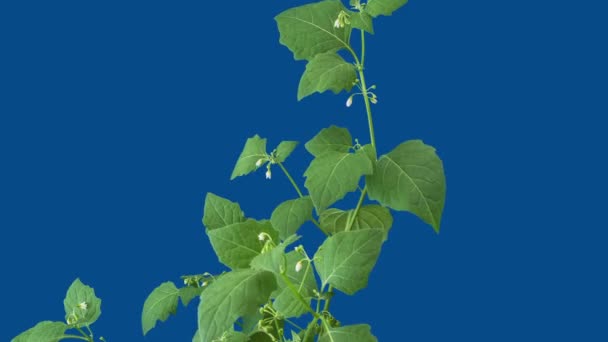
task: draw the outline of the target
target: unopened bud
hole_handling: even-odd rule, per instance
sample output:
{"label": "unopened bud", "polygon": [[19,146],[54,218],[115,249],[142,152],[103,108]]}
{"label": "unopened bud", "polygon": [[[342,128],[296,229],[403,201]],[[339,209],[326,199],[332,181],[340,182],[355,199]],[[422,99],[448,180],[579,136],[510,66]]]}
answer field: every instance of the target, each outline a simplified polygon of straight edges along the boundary
{"label": "unopened bud", "polygon": [[295,270],[296,272],[300,272],[302,270],[303,266],[303,264],[301,260],[297,262],[295,266]]}
{"label": "unopened bud", "polygon": [[374,104],[378,104],[376,103],[378,102],[376,97],[372,97],[371,99],[370,97],[370,102]]}
{"label": "unopened bud", "polygon": [[260,167],[262,165],[265,160],[265,159],[262,158],[258,160],[255,165],[257,166],[255,167]]}
{"label": "unopened bud", "polygon": [[347,99],[346,104],[346,106],[349,107],[352,105],[353,101],[353,97],[352,95]]}
{"label": "unopened bud", "polygon": [[266,179],[271,179],[271,172],[269,168],[265,174]]}
{"label": "unopened bud", "polygon": [[259,241],[264,241],[266,238],[266,234],[262,232],[263,233],[259,233],[258,238]]}

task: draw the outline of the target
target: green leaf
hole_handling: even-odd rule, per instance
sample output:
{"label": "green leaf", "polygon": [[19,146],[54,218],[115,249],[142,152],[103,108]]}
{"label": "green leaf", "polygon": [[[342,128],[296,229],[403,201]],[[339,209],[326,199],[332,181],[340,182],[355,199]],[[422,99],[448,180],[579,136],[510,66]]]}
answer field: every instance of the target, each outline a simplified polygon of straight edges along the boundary
{"label": "green leaf", "polygon": [[348,294],[353,294],[357,291],[367,286],[368,278],[371,271],[375,265],[381,249],[384,238],[383,231],[376,229],[362,229],[357,231],[340,232],[326,239],[324,243],[320,246],[314,258],[316,267],[323,283],[323,287],[327,284],[333,285],[337,289]]}
{"label": "green leaf", "polygon": [[152,291],[145,301],[143,308],[141,322],[142,320],[142,328],[144,336],[152,329],[156,326],[157,321],[166,321],[170,315],[174,315],[176,312],[180,292],[173,282],[168,281],[163,283]]}
{"label": "green leaf", "polygon": [[382,204],[396,210],[402,210],[411,212],[433,227],[437,233],[440,229],[440,223],[446,195],[446,185],[442,161],[437,156],[433,147],[426,145],[421,140],[411,140],[403,143],[387,154],[380,157],[376,165],[376,172],[372,175],[367,177],[368,193],[370,198],[378,201]]}
{"label": "green leaf", "polygon": [[322,129],[318,134],[305,144],[305,148],[314,156],[317,157],[328,151],[332,151],[346,153],[350,151],[353,146],[352,142],[352,138],[348,130],[348,129],[332,125],[330,127]]}
{"label": "green leaf", "polygon": [[351,27],[363,30],[371,34],[374,34],[373,23],[372,17],[366,12],[350,12],[350,17]]}
{"label": "green leaf", "polygon": [[[300,294],[309,302],[314,293],[317,289],[317,285],[314,274],[313,264],[308,268],[306,263],[300,273],[295,270],[295,264],[303,258],[301,254],[294,251],[292,251],[286,254],[286,276],[298,289]],[[298,300],[287,286],[283,279],[279,277],[279,289],[275,297],[273,304],[274,308],[284,316],[288,318],[293,317],[298,317],[307,312],[307,308]]]}
{"label": "green leaf", "polygon": [[255,269],[261,270],[265,270],[270,271],[278,275],[281,273],[281,268],[284,264],[284,251],[287,246],[293,243],[299,239],[299,236],[293,235],[286,239],[281,243],[270,250],[264,253],[258,255],[251,260],[250,266]]}
{"label": "green leaf", "polygon": [[11,342],[57,342],[61,340],[69,326],[62,322],[42,321],[44,322],[40,322],[33,327],[25,331],[11,340]]}
{"label": "green leaf", "polygon": [[249,218],[247,221],[236,223],[220,228],[207,231],[212,246],[220,262],[232,269],[247,268],[254,257],[259,255],[264,245],[264,243],[258,239],[259,233],[265,233],[271,236],[274,241],[278,241],[278,234],[269,221],[256,221]]}
{"label": "green leaf", "polygon": [[277,146],[276,153],[276,161],[282,163],[284,162],[287,157],[291,154],[298,144],[298,142],[296,141],[283,141]]}
{"label": "green leaf", "polygon": [[347,62],[336,53],[332,52],[317,55],[307,63],[305,71],[300,80],[298,91],[298,101],[315,92],[321,93],[330,90],[336,94],[343,90],[350,91],[354,85],[357,78],[355,67],[353,64]]}
{"label": "green leaf", "polygon": [[331,151],[327,151],[312,161],[303,175],[307,178],[304,186],[308,189],[311,198],[318,213],[322,212],[326,208],[344,197],[347,193],[358,189],[359,180],[362,175],[369,175],[373,173],[373,164],[364,152],[358,151],[355,153],[347,153]]}
{"label": "green leaf", "polygon": [[343,48],[350,48],[349,42],[351,30],[351,27],[347,25],[342,28],[338,28],[334,27],[334,22],[338,17],[339,13],[347,10],[339,0],[326,0],[319,2],[289,9],[281,13],[275,17],[280,35],[280,43],[286,46],[294,55],[294,59],[299,60],[305,59],[309,60],[321,53],[331,52],[335,52]]}
{"label": "green leaf", "polygon": [[64,301],[64,307],[66,315],[66,321],[74,324],[79,327],[93,324],[99,317],[101,313],[101,300],[95,294],[94,289],[84,284],[77,278],[68,289]]}
{"label": "green leaf", "polygon": [[179,291],[179,296],[185,308],[189,304],[193,298],[199,297],[202,292],[205,288],[206,287],[201,287],[185,286],[187,287],[180,288]]}
{"label": "green leaf", "polygon": [[200,342],[210,342],[219,337],[226,331],[232,329],[234,322],[241,316],[251,313],[267,302],[272,292],[276,289],[277,285],[274,274],[270,272],[248,269],[229,271],[210,285],[202,294],[198,312],[198,326],[200,337]]}
{"label": "green leaf", "polygon": [[207,193],[205,200],[204,209],[203,223],[208,230],[215,229],[227,226],[228,225],[245,221],[244,214],[238,203],[235,203],[212,193]]}
{"label": "green leaf", "polygon": [[267,140],[260,138],[257,134],[249,139],[248,138],[243,149],[238,159],[232,174],[231,177],[231,181],[237,177],[245,175],[257,169],[257,164],[258,160],[267,158],[266,145]]}
{"label": "green leaf", "polygon": [[[388,209],[379,205],[364,205],[359,209],[358,213],[354,219],[350,230],[371,229],[381,229],[384,233],[385,240],[392,225],[393,221],[392,215]],[[349,219],[354,215],[354,209],[346,211],[334,208],[330,208],[321,213],[319,218],[319,222],[322,229],[327,233],[332,235],[345,230]]]}
{"label": "green leaf", "polygon": [[296,233],[299,228],[308,220],[312,219],[313,204],[309,196],[286,201],[277,206],[273,212],[270,219],[273,227],[278,230],[280,239],[284,239]]}
{"label": "green leaf", "polygon": [[262,331],[257,331],[250,335],[249,338],[248,342],[273,342],[276,340],[266,333]]}
{"label": "green leaf", "polygon": [[335,328],[331,328],[324,334],[320,337],[319,342],[377,342],[377,338],[372,335],[370,326],[366,324],[359,324],[355,325],[345,326]]}
{"label": "green leaf", "polygon": [[363,10],[372,16],[372,17],[376,17],[380,15],[389,16],[396,10],[406,4],[409,0],[369,0]]}

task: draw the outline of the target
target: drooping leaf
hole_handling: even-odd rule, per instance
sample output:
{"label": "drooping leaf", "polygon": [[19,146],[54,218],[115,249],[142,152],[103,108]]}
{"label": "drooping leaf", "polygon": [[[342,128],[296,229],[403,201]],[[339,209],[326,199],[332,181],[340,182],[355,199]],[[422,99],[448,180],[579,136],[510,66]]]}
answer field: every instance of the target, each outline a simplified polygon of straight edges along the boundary
{"label": "drooping leaf", "polygon": [[145,301],[144,303],[141,320],[142,324],[143,335],[145,335],[156,326],[157,321],[166,321],[170,315],[174,315],[176,312],[180,292],[173,282],[168,281],[163,283],[152,291]]}
{"label": "drooping leaf", "polygon": [[99,317],[101,313],[101,299],[96,297],[94,289],[82,283],[80,279],[76,279],[68,289],[64,301],[65,317],[66,321],[74,324],[79,327],[93,324]]}
{"label": "drooping leaf", "polygon": [[60,341],[65,334],[65,331],[69,328],[64,322],[42,321],[37,324],[33,327],[29,329],[12,339],[11,342],[56,342]]}
{"label": "drooping leaf", "polygon": [[363,30],[371,34],[374,34],[373,23],[372,17],[366,12],[351,12],[350,17],[351,27]]}
{"label": "drooping leaf", "polygon": [[326,239],[324,243],[320,246],[314,258],[316,267],[324,286],[327,284],[333,285],[336,289],[348,294],[352,294],[361,289],[367,286],[368,278],[371,271],[375,265],[382,247],[384,236],[383,232],[378,229],[362,229],[360,230],[340,232]]}
{"label": "drooping leaf", "polygon": [[199,297],[202,292],[205,288],[206,287],[201,287],[185,286],[187,287],[180,288],[179,291],[179,296],[181,300],[184,307],[188,306],[192,299]]}
{"label": "drooping leaf", "polygon": [[362,175],[369,175],[373,173],[373,164],[364,152],[360,151],[353,153],[348,153],[328,151],[317,157],[312,161],[304,174],[306,178],[305,186],[308,190],[314,205],[318,213],[322,212],[326,208],[344,197],[347,193],[358,189],[359,180]]}
{"label": "drooping leaf", "polygon": [[320,337],[319,342],[377,342],[377,338],[372,335],[370,326],[366,324],[356,324],[358,325],[343,326],[341,327],[331,328]]}
{"label": "drooping leaf", "polygon": [[275,277],[271,272],[249,269],[230,271],[210,285],[202,294],[198,312],[198,325],[200,342],[210,342],[219,337],[225,332],[230,330],[237,319],[241,316],[251,313],[267,302],[271,294],[277,287]]}
{"label": "drooping leaf", "polygon": [[350,47],[349,43],[351,28],[349,25],[342,27],[335,27],[334,23],[341,11],[347,11],[340,0],[327,0],[319,2],[288,9],[275,17],[280,34],[280,43],[286,46],[294,55],[294,59],[299,60],[305,59],[309,60],[321,53],[334,52],[344,48]]}
{"label": "drooping leaf", "polygon": [[317,157],[328,151],[332,151],[346,153],[353,147],[351,134],[349,133],[348,129],[332,125],[330,127],[322,129],[318,134],[305,144],[305,148],[314,156]]}
{"label": "drooping leaf", "polygon": [[286,201],[277,206],[273,212],[270,219],[272,225],[279,233],[279,238],[284,239],[296,233],[297,231],[304,223],[312,218],[313,205],[309,196],[305,197]]}
{"label": "drooping leaf", "polygon": [[277,146],[276,155],[276,160],[281,163],[283,163],[287,157],[291,154],[296,147],[297,147],[298,143],[297,141],[283,141]]}
{"label": "drooping leaf", "polygon": [[379,205],[363,205],[359,210],[356,216],[352,218],[354,214],[355,210],[353,209],[346,211],[334,208],[330,208],[326,210],[320,215],[319,220],[320,225],[323,230],[331,235],[345,230],[349,219],[353,220],[351,230],[368,229],[379,229],[383,231],[386,240],[388,232],[392,226],[393,220],[390,210]]}
{"label": "drooping leaf", "polygon": [[437,156],[433,147],[426,145],[420,140],[405,141],[387,154],[380,157],[376,165],[376,172],[372,175],[367,177],[367,181],[369,197],[378,201],[382,204],[396,210],[404,210],[414,214],[433,227],[435,231],[439,233],[441,217],[445,202],[446,186],[442,161]]}
{"label": "drooping leaf", "polygon": [[409,0],[369,0],[364,8],[364,11],[372,16],[372,17],[376,17],[380,15],[389,16],[396,10],[406,4]]}
{"label": "drooping leaf", "polygon": [[354,85],[357,78],[354,65],[345,61],[344,59],[334,52],[330,52],[317,55],[307,63],[305,71],[300,80],[298,91],[298,101],[315,92],[321,93],[330,90],[336,94],[343,90],[350,91]]}
{"label": "drooping leaf", "polygon": [[247,268],[254,257],[259,255],[264,245],[258,238],[261,232],[270,235],[274,241],[278,241],[278,234],[269,221],[257,221],[249,219],[244,222],[235,223],[221,228],[207,231],[212,246],[220,262],[232,269]]}
{"label": "drooping leaf", "polygon": [[265,138],[261,138],[256,134],[255,136],[248,138],[235,166],[231,176],[231,180],[237,177],[245,175],[257,169],[256,163],[261,159],[267,158],[266,145],[267,140]]}
{"label": "drooping leaf", "polygon": [[224,227],[228,225],[245,221],[244,214],[238,203],[232,202],[226,199],[211,193],[207,193],[205,200],[203,222],[204,226],[209,230]]}

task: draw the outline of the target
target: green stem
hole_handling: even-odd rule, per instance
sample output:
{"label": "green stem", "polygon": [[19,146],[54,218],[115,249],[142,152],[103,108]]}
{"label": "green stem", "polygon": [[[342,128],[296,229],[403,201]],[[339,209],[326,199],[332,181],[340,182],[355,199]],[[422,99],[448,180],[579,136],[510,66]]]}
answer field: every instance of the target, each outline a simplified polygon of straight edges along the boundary
{"label": "green stem", "polygon": [[364,66],[365,58],[365,34],[364,30],[360,30],[361,34],[361,41],[362,45],[361,48],[361,66]]}
{"label": "green stem", "polygon": [[308,324],[306,332],[302,340],[305,341],[311,340],[310,339],[310,334],[312,333],[312,329],[310,328],[316,324],[317,318],[318,317],[313,317],[313,318],[309,324]]}
{"label": "green stem", "polygon": [[77,330],[84,336],[84,340],[92,342],[94,341],[92,335],[90,336],[85,333],[80,327],[76,327]]}
{"label": "green stem", "polygon": [[359,211],[364,199],[367,192],[367,184],[362,191],[358,202],[353,214],[349,219],[346,226],[345,231],[350,231],[350,230]]}
{"label": "green stem", "polygon": [[361,63],[357,63],[357,67],[361,84],[361,89],[364,100],[365,105],[367,114],[370,138],[371,144],[375,152],[376,150],[376,146],[374,130],[370,101],[364,73],[364,65],[363,63],[365,59],[365,32],[361,29],[361,38],[362,52]]}
{"label": "green stem", "polygon": [[325,301],[323,311],[329,311],[331,299],[333,298],[333,289],[334,289],[332,285],[330,285],[327,292],[331,294],[331,296]]}
{"label": "green stem", "polygon": [[319,318],[319,314],[313,310],[310,306],[302,296],[297,290],[293,284],[289,279],[284,273],[281,273],[281,276],[289,289],[292,293],[306,308],[315,318]]}
{"label": "green stem", "polygon": [[292,321],[286,318],[284,318],[285,321],[301,331],[304,330],[304,329]]}
{"label": "green stem", "polygon": [[[285,167],[284,167],[282,163],[278,162],[277,163],[289,180],[298,194],[300,198],[301,198],[305,197],[299,187]],[[326,235],[328,235],[321,227],[318,221],[313,217],[311,217],[311,222],[316,226]]]}
{"label": "green stem", "polygon": [[275,318],[274,322],[275,328],[280,341],[284,341],[284,337],[279,328],[279,326],[277,321]]}

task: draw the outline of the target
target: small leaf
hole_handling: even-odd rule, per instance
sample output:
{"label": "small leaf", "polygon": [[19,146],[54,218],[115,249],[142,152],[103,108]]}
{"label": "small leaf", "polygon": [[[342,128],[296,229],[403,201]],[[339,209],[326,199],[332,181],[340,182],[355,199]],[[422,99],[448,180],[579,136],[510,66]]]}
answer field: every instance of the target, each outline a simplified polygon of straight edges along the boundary
{"label": "small leaf", "polygon": [[65,331],[69,328],[65,323],[61,322],[44,321],[40,322],[33,327],[25,331],[11,340],[11,342],[56,342],[60,341],[65,334]]}
{"label": "small leaf", "polygon": [[190,303],[193,298],[199,297],[202,292],[206,287],[201,287],[185,286],[187,287],[180,288],[179,291],[179,296],[185,308],[189,303]]}
{"label": "small leaf", "polygon": [[224,227],[228,225],[245,221],[244,214],[238,203],[235,203],[212,193],[207,193],[205,200],[204,209],[203,223],[208,230]]}
{"label": "small leaf", "polygon": [[363,288],[367,286],[368,278],[371,271],[375,265],[381,250],[384,237],[383,231],[376,229],[363,229],[354,231],[340,232],[331,237],[327,238],[324,243],[320,246],[314,258],[315,264],[324,286],[330,284],[340,291],[351,295]]}
{"label": "small leaf", "polygon": [[243,315],[251,313],[267,302],[271,294],[277,287],[275,277],[271,272],[248,269],[229,271],[210,285],[202,294],[198,312],[198,325],[200,342],[210,342],[219,337],[226,331],[230,330],[237,319]]}
{"label": "small leaf", "polygon": [[374,33],[372,18],[367,12],[351,12],[350,15],[351,27],[363,30],[371,34],[375,34]]}
{"label": "small leaf", "polygon": [[376,17],[380,15],[389,16],[396,10],[406,4],[409,0],[369,0],[363,10],[372,16],[372,17]]}
{"label": "small leaf", "polygon": [[431,225],[437,233],[440,229],[440,223],[445,201],[446,185],[442,161],[437,156],[433,147],[426,145],[421,140],[411,140],[403,143],[387,154],[380,157],[376,165],[376,172],[372,175],[367,177],[367,181],[369,197],[392,209],[408,211],[416,215],[425,222]]}
{"label": "small leaf", "polygon": [[95,294],[94,289],[84,284],[77,278],[68,289],[64,300],[65,318],[67,322],[76,324],[79,327],[93,324],[99,317],[101,313],[101,300]]}
{"label": "small leaf", "polygon": [[173,282],[168,281],[168,282],[163,283],[152,291],[145,301],[142,313],[142,328],[144,336],[152,329],[156,326],[157,321],[166,321],[170,315],[174,315],[176,312],[180,292]]}
{"label": "small leaf", "polygon": [[357,78],[355,68],[353,64],[347,63],[344,59],[334,52],[319,54],[309,61],[303,74],[300,80],[298,91],[298,101],[315,92],[321,93],[330,90],[336,94],[343,90],[350,91],[354,85]]}
{"label": "small leaf", "polygon": [[256,170],[258,166],[256,164],[259,160],[267,157],[266,146],[267,139],[260,138],[257,134],[249,139],[248,138],[243,149],[238,159],[232,174],[231,177],[231,181],[237,177],[245,175]]}
{"label": "small leaf", "polygon": [[385,241],[393,222],[392,215],[388,209],[379,205],[364,205],[359,210],[357,215],[354,219],[350,217],[354,214],[354,209],[346,211],[334,208],[327,209],[319,216],[319,222],[322,229],[327,233],[332,235],[345,230],[349,219],[353,220],[351,230],[368,229],[379,229],[383,231]]}
{"label": "small leaf", "polygon": [[343,326],[341,327],[331,328],[325,333],[320,337],[319,342],[377,342],[377,338],[372,335],[370,326],[366,324],[356,324],[358,325]]}
{"label": "small leaf", "polygon": [[339,0],[326,0],[319,2],[288,9],[275,17],[280,34],[280,43],[286,46],[294,55],[294,59],[299,60],[305,59],[309,60],[321,53],[331,52],[335,52],[341,49],[350,47],[349,43],[351,27],[347,25],[341,28],[334,27],[334,22],[341,11],[347,10]]}
{"label": "small leaf", "polygon": [[291,154],[298,144],[298,142],[296,141],[283,141],[277,146],[276,157],[276,161],[282,163],[284,162],[287,157]]}
{"label": "small leaf", "polygon": [[318,134],[305,144],[305,148],[314,156],[317,157],[326,152],[331,151],[347,153],[353,147],[352,138],[348,130],[348,129],[332,125],[330,127],[322,129]]}
{"label": "small leaf", "polygon": [[254,257],[259,255],[264,245],[258,238],[260,233],[265,233],[271,236],[274,241],[278,241],[278,234],[273,228],[269,221],[256,221],[249,218],[247,221],[233,224],[220,228],[207,231],[212,246],[220,262],[233,269],[243,268],[247,268]]}
{"label": "small leaf", "polygon": [[278,230],[280,239],[284,239],[296,233],[297,231],[304,223],[312,218],[313,205],[309,196],[305,197],[286,201],[277,206],[273,212],[270,219],[273,227]]}
{"label": "small leaf", "polygon": [[344,197],[347,193],[358,189],[359,180],[362,175],[369,175],[373,173],[373,165],[365,153],[358,151],[355,153],[347,153],[331,151],[327,151],[312,161],[304,174],[306,178],[305,186],[308,190],[314,205],[318,213],[322,212],[326,208]]}

